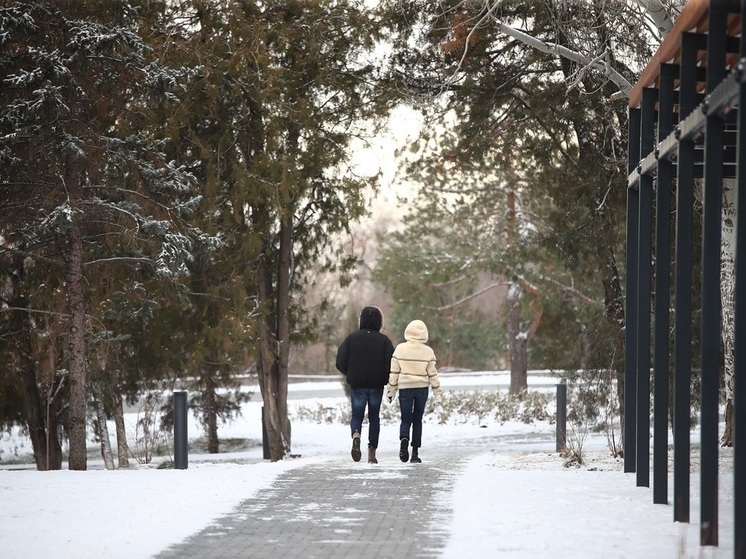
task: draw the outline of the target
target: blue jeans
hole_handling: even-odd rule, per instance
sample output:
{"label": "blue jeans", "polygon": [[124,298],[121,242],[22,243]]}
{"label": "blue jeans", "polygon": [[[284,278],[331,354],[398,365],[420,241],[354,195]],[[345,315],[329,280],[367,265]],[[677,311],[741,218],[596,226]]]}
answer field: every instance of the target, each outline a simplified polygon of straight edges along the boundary
{"label": "blue jeans", "polygon": [[351,431],[354,435],[356,431],[362,433],[362,427],[366,406],[368,409],[369,433],[369,447],[376,449],[378,446],[380,430],[380,411],[383,395],[383,387],[379,388],[351,388],[351,406],[352,410],[351,423]]}
{"label": "blue jeans", "polygon": [[[411,447],[421,447],[422,433],[422,421],[428,396],[429,388],[424,386],[423,388],[415,388],[401,389],[399,392],[399,400],[401,412],[400,438],[407,438],[411,440]],[[408,435],[412,427],[412,436]]]}

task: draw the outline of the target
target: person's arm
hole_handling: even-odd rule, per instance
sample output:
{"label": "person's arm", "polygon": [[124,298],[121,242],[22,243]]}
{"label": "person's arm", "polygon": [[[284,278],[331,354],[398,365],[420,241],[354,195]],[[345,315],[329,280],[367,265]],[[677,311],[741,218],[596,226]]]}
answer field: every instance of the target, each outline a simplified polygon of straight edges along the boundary
{"label": "person's arm", "polygon": [[381,373],[382,383],[384,385],[388,382],[390,375],[392,357],[394,352],[393,344],[389,338],[385,335],[384,346],[384,352],[382,368]]}
{"label": "person's arm", "polygon": [[442,390],[439,379],[436,366],[436,360],[433,352],[432,359],[428,363],[426,368],[429,383],[433,390],[434,395],[438,397],[442,396]]}
{"label": "person's arm", "polygon": [[398,359],[393,355],[391,361],[389,379],[387,387],[387,398],[391,401],[395,395],[398,388],[399,375],[401,370],[400,365]]}
{"label": "person's arm", "polygon": [[349,359],[349,346],[350,348],[349,335],[342,343],[339,347],[336,358],[336,367],[342,374],[346,376],[347,374]]}

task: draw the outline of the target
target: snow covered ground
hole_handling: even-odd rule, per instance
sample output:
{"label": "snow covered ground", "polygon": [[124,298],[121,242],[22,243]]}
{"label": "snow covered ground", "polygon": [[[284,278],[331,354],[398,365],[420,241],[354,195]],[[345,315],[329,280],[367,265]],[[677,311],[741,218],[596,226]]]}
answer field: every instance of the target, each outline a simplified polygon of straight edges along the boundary
{"label": "snow covered ground", "polygon": [[[453,493],[442,497],[453,510],[449,539],[442,557],[460,559],[494,557],[527,558],[628,558],[733,557],[733,504],[732,453],[723,449],[720,483],[720,548],[699,547],[699,475],[692,471],[691,524],[674,523],[671,505],[653,505],[651,489],[636,487],[634,474],[623,474],[621,461],[610,457],[604,434],[590,434],[584,441],[585,466],[568,468],[555,451],[554,428],[547,422],[527,424],[484,420],[425,425],[423,459],[431,447],[467,443],[474,455],[456,481]],[[88,472],[55,471],[44,472],[0,466],[0,557],[10,559],[48,556],[121,559],[146,558],[193,534],[246,499],[269,487],[282,472],[316,462],[349,460],[349,433],[346,424],[293,421],[293,451],[302,457],[275,463],[262,460],[261,446],[218,455],[190,454],[188,470],[158,470],[152,465],[138,465],[130,470],[104,471],[99,461],[91,460]],[[242,419],[220,429],[221,438],[261,440],[261,403],[246,403]],[[342,396],[313,398],[314,391],[334,392],[337,383],[309,383],[290,387],[305,399],[291,399],[291,409],[345,406]],[[396,461],[397,424],[389,423],[382,427],[379,469],[386,469],[386,461]],[[30,445],[18,436],[0,435],[0,458],[31,451]],[[444,381],[444,386],[503,384],[502,380],[481,376],[477,382],[466,377]],[[189,439],[202,435],[190,416]]]}

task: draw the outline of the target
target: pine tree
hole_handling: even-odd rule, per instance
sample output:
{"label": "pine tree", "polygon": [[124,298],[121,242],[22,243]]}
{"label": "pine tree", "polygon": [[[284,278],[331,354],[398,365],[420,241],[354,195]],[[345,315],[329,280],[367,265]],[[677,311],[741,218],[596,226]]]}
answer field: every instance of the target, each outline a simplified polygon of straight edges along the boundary
{"label": "pine tree", "polygon": [[[200,235],[183,224],[182,217],[192,211],[197,201],[190,193],[190,177],[163,158],[161,139],[145,135],[142,120],[154,105],[174,101],[182,76],[149,59],[150,53],[137,34],[138,13],[131,2],[111,0],[104,9],[88,2],[13,1],[0,10],[2,87],[0,106],[0,210],[3,260],[22,254],[25,267],[46,267],[43,286],[49,301],[65,295],[65,353],[56,366],[70,396],[65,423],[70,445],[69,469],[86,469],[87,340],[93,329],[90,317],[96,313],[90,291],[104,276],[124,283],[155,277],[174,278],[184,273],[193,238]],[[26,311],[32,320],[37,309],[29,307]]]}
{"label": "pine tree", "polygon": [[251,348],[263,398],[272,461],[284,458],[291,450],[291,431],[286,404],[290,346],[306,333],[299,295],[305,271],[320,260],[332,237],[364,212],[364,190],[371,182],[353,175],[346,166],[349,139],[362,131],[362,121],[374,122],[386,105],[385,91],[375,89],[376,67],[364,58],[377,38],[378,28],[362,2],[343,0],[327,3],[219,1],[173,3],[174,15],[164,20],[163,47],[168,60],[201,64],[200,77],[190,86],[183,106],[165,118],[164,125],[174,142],[174,159],[188,166],[197,179],[204,198],[199,227],[221,238],[222,245],[213,253],[197,253],[191,266],[195,313],[191,319],[204,325],[191,340],[192,367],[208,394],[237,370],[243,348]]}

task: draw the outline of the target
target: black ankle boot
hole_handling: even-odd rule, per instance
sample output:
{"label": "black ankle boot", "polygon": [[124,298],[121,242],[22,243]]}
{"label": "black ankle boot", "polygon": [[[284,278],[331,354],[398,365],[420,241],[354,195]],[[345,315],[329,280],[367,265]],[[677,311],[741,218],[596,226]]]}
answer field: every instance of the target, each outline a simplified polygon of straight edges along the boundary
{"label": "black ankle boot", "polygon": [[353,435],[352,442],[351,457],[355,462],[359,462],[361,458],[360,439],[360,433],[356,432]]}
{"label": "black ankle boot", "polygon": [[412,449],[412,455],[410,461],[412,463],[420,463],[422,462],[418,455],[418,447],[413,446]]}
{"label": "black ankle boot", "polygon": [[400,439],[400,450],[399,457],[402,462],[407,462],[409,459],[409,455],[408,446],[409,442],[408,438],[404,437]]}

